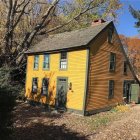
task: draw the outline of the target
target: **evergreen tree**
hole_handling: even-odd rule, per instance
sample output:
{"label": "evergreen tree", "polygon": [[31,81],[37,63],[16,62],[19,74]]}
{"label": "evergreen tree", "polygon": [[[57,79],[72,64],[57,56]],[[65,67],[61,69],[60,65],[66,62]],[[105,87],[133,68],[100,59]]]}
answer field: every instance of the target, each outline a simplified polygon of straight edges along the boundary
{"label": "evergreen tree", "polygon": [[140,28],[140,10],[135,10],[130,4],[129,9],[129,10],[132,15],[137,21],[135,22],[135,26],[136,28]]}

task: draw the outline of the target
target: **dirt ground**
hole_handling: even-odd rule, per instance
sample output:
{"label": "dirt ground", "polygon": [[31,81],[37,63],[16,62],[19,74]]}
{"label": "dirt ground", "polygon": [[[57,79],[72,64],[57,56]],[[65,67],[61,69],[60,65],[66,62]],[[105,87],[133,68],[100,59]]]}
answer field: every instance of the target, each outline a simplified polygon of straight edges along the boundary
{"label": "dirt ground", "polygon": [[140,140],[140,105],[137,105],[133,107],[131,107],[129,111],[123,113],[109,112],[100,113],[95,115],[85,117],[78,115],[70,113],[56,114],[44,113],[41,107],[35,106],[31,106],[25,103],[18,103],[13,113],[14,117],[14,132],[12,136],[13,140]]}
{"label": "dirt ground", "polygon": [[140,140],[140,105],[135,105],[137,106],[132,107],[130,112],[128,112],[122,116],[119,120],[115,121],[109,125],[103,130],[99,132],[97,132],[99,133],[90,139],[103,140]]}

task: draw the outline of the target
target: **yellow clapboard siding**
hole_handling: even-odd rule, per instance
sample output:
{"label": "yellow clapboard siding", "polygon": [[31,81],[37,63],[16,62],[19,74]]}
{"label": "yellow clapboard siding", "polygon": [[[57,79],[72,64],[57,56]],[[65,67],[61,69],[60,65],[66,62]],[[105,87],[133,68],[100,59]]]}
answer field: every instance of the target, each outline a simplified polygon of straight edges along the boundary
{"label": "yellow clapboard siding", "polygon": [[[47,77],[50,79],[49,89],[49,93],[51,93],[51,99],[50,104],[54,104],[55,100],[57,84],[57,76],[62,77],[68,77],[68,83],[72,82],[72,91],[68,91],[67,96],[67,107],[70,108],[80,110],[84,109],[83,108],[83,101],[85,89],[86,73],[86,68],[87,54],[87,50],[76,50],[78,51],[74,51],[68,52],[68,69],[63,71],[59,69],[60,53],[50,54],[50,68],[48,71],[42,69],[43,59],[43,55],[39,55],[39,70],[33,70],[34,56],[35,55],[28,56],[27,72],[26,87],[26,96],[33,99],[34,97],[31,96],[32,80],[33,77],[38,77],[39,79],[39,87],[38,87],[41,91],[42,82],[42,78]],[[46,100],[43,102],[47,102],[47,99],[43,99]]]}

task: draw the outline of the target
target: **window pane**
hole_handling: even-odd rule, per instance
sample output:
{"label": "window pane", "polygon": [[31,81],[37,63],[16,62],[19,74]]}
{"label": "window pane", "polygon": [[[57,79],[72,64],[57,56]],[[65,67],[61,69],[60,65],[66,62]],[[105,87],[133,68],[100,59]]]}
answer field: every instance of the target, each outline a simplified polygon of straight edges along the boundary
{"label": "window pane", "polygon": [[38,83],[38,79],[37,78],[33,78],[32,83],[32,93],[37,93]]}
{"label": "window pane", "polygon": [[60,66],[61,69],[66,69],[67,67],[67,54],[68,53],[65,52],[61,53]]}
{"label": "window pane", "polygon": [[44,55],[43,68],[45,69],[49,69],[49,55],[47,54],[45,55]]}
{"label": "window pane", "polygon": [[37,69],[38,69],[39,63],[38,65],[39,61],[39,57],[40,56],[36,55],[34,57],[34,68]]}
{"label": "window pane", "polygon": [[112,43],[113,37],[114,29],[115,28],[111,27],[110,28],[108,31],[108,42],[111,43]]}
{"label": "window pane", "polygon": [[116,54],[112,53],[110,53],[110,71],[115,71],[116,59]]}
{"label": "window pane", "polygon": [[39,58],[39,56],[37,55],[35,55],[35,62],[38,62]]}
{"label": "window pane", "polygon": [[65,69],[67,68],[67,62],[66,61],[62,61],[60,64],[60,68]]}
{"label": "window pane", "polygon": [[45,62],[49,62],[49,55],[44,55],[44,60]]}
{"label": "window pane", "polygon": [[113,98],[114,94],[114,80],[110,80],[109,83],[109,98]]}
{"label": "window pane", "polygon": [[43,78],[42,83],[42,94],[48,96],[48,91],[49,79],[47,78]]}
{"label": "window pane", "polygon": [[111,61],[110,63],[110,70],[114,70],[115,66],[114,68],[114,61],[113,64]]}
{"label": "window pane", "polygon": [[127,86],[126,81],[124,81],[123,90],[123,97],[126,97],[127,95]]}
{"label": "window pane", "polygon": [[61,53],[61,59],[67,59],[67,54],[68,53],[65,52]]}
{"label": "window pane", "polygon": [[114,62],[115,60],[115,54],[111,53],[110,60],[110,61]]}
{"label": "window pane", "polygon": [[127,73],[127,63],[128,62],[124,61],[124,73]]}
{"label": "window pane", "polygon": [[38,63],[35,63],[34,66],[34,68],[38,68]]}
{"label": "window pane", "polygon": [[112,43],[112,35],[113,35],[111,31],[109,31],[108,36],[108,42],[111,43]]}

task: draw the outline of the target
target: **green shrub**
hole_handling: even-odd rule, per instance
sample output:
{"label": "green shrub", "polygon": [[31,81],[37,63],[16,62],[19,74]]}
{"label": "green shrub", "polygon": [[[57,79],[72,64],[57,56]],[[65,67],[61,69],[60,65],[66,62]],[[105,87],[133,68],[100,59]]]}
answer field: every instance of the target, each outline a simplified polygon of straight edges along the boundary
{"label": "green shrub", "polygon": [[4,140],[9,139],[9,137],[12,132],[12,113],[11,113],[15,105],[15,101],[16,97],[12,92],[13,91],[8,90],[5,88],[0,88],[0,139]]}
{"label": "green shrub", "polygon": [[[12,132],[12,123],[13,125],[12,118],[13,120],[12,112],[15,105],[15,102],[19,95],[20,95],[21,91],[23,88],[23,86],[19,80],[18,82],[15,76],[14,76],[16,73],[13,68],[10,68],[6,66],[0,68],[0,140],[5,140],[10,139],[10,136]],[[17,77],[18,79],[18,76]]]}

